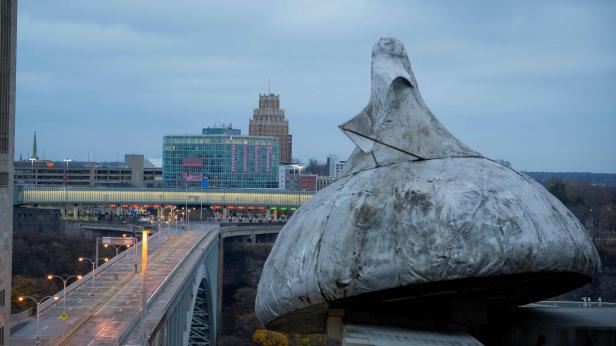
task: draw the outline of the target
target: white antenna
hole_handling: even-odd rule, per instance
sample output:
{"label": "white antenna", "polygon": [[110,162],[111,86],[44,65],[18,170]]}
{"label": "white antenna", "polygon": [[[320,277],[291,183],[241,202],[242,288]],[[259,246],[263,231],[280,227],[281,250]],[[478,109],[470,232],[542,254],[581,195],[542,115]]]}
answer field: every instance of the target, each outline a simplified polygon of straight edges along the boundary
{"label": "white antenna", "polygon": [[271,81],[269,77],[268,78],[268,94],[271,94]]}

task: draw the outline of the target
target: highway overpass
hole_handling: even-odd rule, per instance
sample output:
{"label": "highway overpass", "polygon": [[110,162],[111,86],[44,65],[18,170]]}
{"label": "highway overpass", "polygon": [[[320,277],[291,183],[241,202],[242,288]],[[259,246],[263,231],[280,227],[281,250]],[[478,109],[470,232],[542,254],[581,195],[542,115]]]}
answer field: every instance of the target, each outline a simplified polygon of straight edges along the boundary
{"label": "highway overpass", "polygon": [[25,185],[15,185],[14,194],[14,205],[61,205],[66,204],[89,205],[123,204],[130,205],[136,204],[143,205],[187,204],[192,205],[217,206],[221,207],[230,206],[275,207],[297,208],[310,199],[314,193],[313,191],[291,191],[272,189],[244,189],[240,190],[224,189],[213,189],[197,190],[139,188],[55,186]]}

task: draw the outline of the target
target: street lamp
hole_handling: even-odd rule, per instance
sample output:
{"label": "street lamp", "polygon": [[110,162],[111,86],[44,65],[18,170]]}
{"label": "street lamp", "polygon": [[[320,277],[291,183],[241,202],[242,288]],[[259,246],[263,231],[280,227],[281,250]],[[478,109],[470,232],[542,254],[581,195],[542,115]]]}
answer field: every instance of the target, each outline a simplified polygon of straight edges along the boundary
{"label": "street lamp", "polygon": [[115,250],[115,256],[117,256],[119,252],[119,250],[122,246],[123,245],[109,244],[104,244],[103,247],[105,248],[109,248],[107,247],[112,246]]}
{"label": "street lamp", "polygon": [[40,305],[48,299],[53,297],[54,301],[60,300],[58,296],[47,296],[41,299],[37,299],[36,297],[30,296],[21,296],[17,298],[19,302],[23,302],[25,299],[29,299],[35,302],[36,306],[36,341],[35,345],[40,345],[40,334],[39,330],[40,310]]}
{"label": "street lamp", "polygon": [[65,189],[65,231],[68,235],[68,208],[67,204],[68,196],[68,192],[67,188],[68,182],[68,171],[69,163],[73,160],[67,157],[63,160],[66,164],[64,181]]}
{"label": "street lamp", "polygon": [[29,158],[29,159],[31,162],[31,171],[34,176],[34,184],[37,185],[37,174],[35,172],[34,167],[34,163],[37,159],[33,157]]}
{"label": "street lamp", "polygon": [[60,279],[63,283],[63,313],[66,314],[66,287],[69,280],[75,278],[78,280],[82,279],[82,275],[64,276],[62,276],[51,274],[47,276],[47,280],[51,280],[55,278]]}
{"label": "street lamp", "polygon": [[91,259],[91,258],[80,257],[77,259],[81,262],[86,261],[92,264],[92,275],[91,294],[89,295],[95,295],[95,278],[96,274],[95,270],[99,261],[102,261],[107,262],[109,258],[104,258],[96,260]]}
{"label": "street lamp", "polygon": [[148,239],[149,231],[144,229],[142,232],[142,245],[141,256],[142,254],[141,265],[142,274],[141,283],[141,291],[142,295],[141,304],[141,325],[142,345],[147,345],[146,319],[147,311],[147,306],[146,285],[145,283],[147,279],[148,253]]}

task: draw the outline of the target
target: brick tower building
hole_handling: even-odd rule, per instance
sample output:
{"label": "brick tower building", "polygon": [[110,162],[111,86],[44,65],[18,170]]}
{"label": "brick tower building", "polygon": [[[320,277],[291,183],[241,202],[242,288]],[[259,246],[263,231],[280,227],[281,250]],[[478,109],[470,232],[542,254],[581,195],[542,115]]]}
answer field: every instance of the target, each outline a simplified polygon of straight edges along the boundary
{"label": "brick tower building", "polygon": [[292,135],[289,134],[288,121],[285,117],[284,110],[280,108],[279,94],[259,94],[259,107],[254,109],[253,117],[249,121],[249,135],[254,136],[266,136],[278,138],[280,145],[280,164],[287,164],[292,162]]}

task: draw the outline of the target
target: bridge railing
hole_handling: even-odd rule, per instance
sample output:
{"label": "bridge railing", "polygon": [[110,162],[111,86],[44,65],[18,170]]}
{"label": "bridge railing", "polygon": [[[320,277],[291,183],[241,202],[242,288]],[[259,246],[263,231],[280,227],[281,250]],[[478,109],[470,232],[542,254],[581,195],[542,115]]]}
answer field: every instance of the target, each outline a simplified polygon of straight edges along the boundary
{"label": "bridge railing", "polygon": [[547,300],[545,301],[541,301],[529,304],[527,306],[555,307],[577,307],[575,308],[582,307],[616,307],[616,303],[610,302],[600,301],[594,300],[596,301],[582,301],[584,300],[576,301],[555,301]]}
{"label": "bridge railing", "polygon": [[311,198],[314,193],[313,191],[291,191],[272,189],[207,189],[203,190],[197,189],[166,189],[115,187],[47,186],[38,185],[15,185],[14,205],[27,204],[164,204],[200,204],[218,206],[234,205],[257,206],[276,206],[299,207]]}
{"label": "bridge railing", "polygon": [[13,326],[23,322],[31,320],[33,317],[34,311],[34,307],[30,307],[30,308],[19,313],[11,314],[10,317],[10,325]]}

